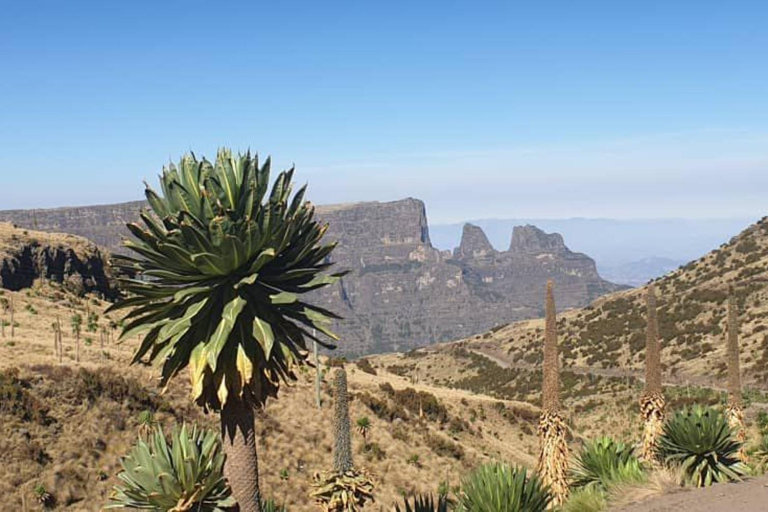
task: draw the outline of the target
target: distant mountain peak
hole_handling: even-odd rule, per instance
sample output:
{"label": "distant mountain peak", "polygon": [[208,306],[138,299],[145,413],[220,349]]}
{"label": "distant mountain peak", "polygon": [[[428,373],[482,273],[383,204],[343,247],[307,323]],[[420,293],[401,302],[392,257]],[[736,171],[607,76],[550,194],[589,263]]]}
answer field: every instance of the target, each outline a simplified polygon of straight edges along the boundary
{"label": "distant mountain peak", "polygon": [[558,233],[553,233],[549,234],[535,226],[531,225],[514,226],[509,251],[513,253],[526,254],[548,252],[560,253],[568,251],[562,236]]}
{"label": "distant mountain peak", "polygon": [[465,223],[463,227],[462,237],[459,247],[455,249],[454,256],[459,259],[474,258],[481,258],[495,253],[496,252],[490,243],[486,235],[481,227],[469,223]]}

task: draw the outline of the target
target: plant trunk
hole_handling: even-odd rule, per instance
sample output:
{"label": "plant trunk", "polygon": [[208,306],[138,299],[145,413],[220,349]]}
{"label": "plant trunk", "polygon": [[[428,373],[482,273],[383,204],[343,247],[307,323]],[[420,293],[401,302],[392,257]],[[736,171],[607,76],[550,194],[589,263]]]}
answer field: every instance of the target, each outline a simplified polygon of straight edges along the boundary
{"label": "plant trunk", "polygon": [[334,398],[335,402],[334,419],[334,447],[333,452],[335,472],[339,474],[352,470],[353,466],[351,445],[350,424],[348,405],[348,395],[347,376],[344,368],[338,368],[335,373],[335,387]]}
{"label": "plant trunk", "polygon": [[[318,409],[322,407],[321,392],[320,371],[318,351],[318,345],[317,341],[313,340],[314,363],[315,365],[315,386],[316,404]],[[315,332],[313,329],[313,336],[315,336]]]}
{"label": "plant trunk", "polygon": [[221,421],[222,440],[227,457],[224,469],[224,473],[232,490],[233,496],[237,500],[240,512],[261,512],[257,453],[256,448],[254,424],[255,420],[254,409],[252,405],[242,400],[230,399],[220,413]]}

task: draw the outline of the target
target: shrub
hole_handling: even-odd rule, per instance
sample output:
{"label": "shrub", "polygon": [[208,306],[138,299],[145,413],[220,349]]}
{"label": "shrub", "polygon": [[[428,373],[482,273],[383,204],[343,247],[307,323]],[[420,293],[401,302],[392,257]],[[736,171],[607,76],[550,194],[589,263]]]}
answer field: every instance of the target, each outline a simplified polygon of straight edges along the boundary
{"label": "shrub", "polygon": [[738,455],[741,444],[733,438],[731,429],[725,416],[715,409],[696,405],[676,413],[665,423],[659,446],[659,455],[669,465],[680,465],[689,481],[699,487],[710,485],[714,482],[737,481],[746,473],[747,467],[739,460]]}
{"label": "shrub", "polygon": [[461,446],[453,442],[438,435],[428,434],[425,438],[426,445],[436,454],[440,456],[449,457],[459,460],[463,459],[464,455],[464,451]]}
{"label": "shrub", "polygon": [[8,414],[17,418],[25,422],[31,422],[43,425],[47,425],[53,422],[53,419],[48,416],[48,409],[45,404],[29,391],[27,383],[19,378],[18,369],[14,368],[0,373],[0,414]]}
{"label": "shrub", "polygon": [[600,487],[605,489],[612,483],[641,480],[644,476],[643,469],[632,447],[607,437],[601,437],[593,441],[586,442],[580,452],[576,455],[571,473],[571,477],[574,487]]}
{"label": "shrub", "polygon": [[357,367],[362,371],[369,374],[374,375],[378,375],[375,369],[372,365],[369,359],[364,358],[362,359],[358,359],[356,362]]}
{"label": "shrub", "polygon": [[125,485],[114,487],[111,503],[104,508],[135,508],[161,511],[192,510],[203,512],[217,512],[236,504],[222,472],[225,459],[218,432],[193,427],[191,433],[185,424],[172,430],[171,439],[168,443],[162,430],[158,427],[147,443],[140,439],[131,451],[121,461],[123,471],[117,476]]}
{"label": "shrub", "polygon": [[601,489],[597,487],[588,487],[575,490],[564,503],[561,508],[561,512],[599,512],[607,509],[607,502],[605,492]]}
{"label": "shrub", "polygon": [[546,510],[552,500],[552,496],[549,490],[535,474],[528,475],[526,469],[502,464],[491,464],[482,466],[470,475],[463,481],[458,510],[462,512],[542,512]]}

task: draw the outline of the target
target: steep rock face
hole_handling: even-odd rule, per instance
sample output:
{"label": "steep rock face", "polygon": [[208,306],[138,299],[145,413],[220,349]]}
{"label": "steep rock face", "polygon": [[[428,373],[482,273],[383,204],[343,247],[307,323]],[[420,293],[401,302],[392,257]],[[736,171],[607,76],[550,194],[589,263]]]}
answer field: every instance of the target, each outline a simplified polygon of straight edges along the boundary
{"label": "steep rock face", "polygon": [[0,211],[0,222],[10,222],[28,229],[59,233],[66,233],[83,237],[112,253],[121,251],[121,238],[128,236],[128,232],[125,228],[126,223],[137,220],[140,210],[148,205],[143,201],[134,201],[119,204],[76,207],[70,207],[36,210],[16,210]]}
{"label": "steep rock face", "polygon": [[[382,203],[374,202],[316,207],[318,218],[329,223],[327,238],[340,242],[332,257],[338,268],[352,271],[337,286],[321,291],[314,299],[345,317],[335,327],[342,338],[338,351],[352,355],[395,350],[405,350],[430,343],[455,339],[481,332],[499,324],[542,315],[545,284],[548,278],[555,279],[558,287],[558,304],[564,308],[579,307],[619,287],[601,279],[592,260],[584,255],[569,251],[558,234],[547,234],[532,226],[515,229],[509,251],[495,251],[480,227],[465,225],[460,246],[454,251],[440,251],[431,246],[425,206],[420,200],[409,198],[404,200]],[[109,248],[118,249],[126,221],[135,220],[144,203],[135,202],[118,205],[36,211],[0,212],[0,219],[10,218],[17,223],[30,227],[34,221],[42,229],[63,229],[99,240]]]}
{"label": "steep rock face", "polygon": [[324,291],[318,300],[346,318],[335,326],[342,338],[339,349],[353,354],[407,349],[434,342],[456,339],[510,321],[540,316],[543,311],[544,286],[548,278],[557,280],[561,307],[570,308],[584,306],[599,296],[621,288],[600,278],[593,260],[582,254],[570,252],[559,234],[547,234],[531,226],[519,229],[513,250],[500,252],[493,249],[481,228],[469,224],[465,226],[460,246],[453,251],[440,251],[430,246],[424,204],[414,198],[390,203],[365,203],[318,210],[319,216],[330,224],[328,238],[340,241],[332,256],[338,267],[352,270],[335,289]]}
{"label": "steep rock face", "polygon": [[36,232],[23,231],[8,224],[1,224],[0,229],[0,287],[16,291],[31,287],[36,279],[42,279],[59,282],[71,291],[79,294],[95,292],[108,299],[117,298],[117,291],[114,286],[104,258],[98,248],[92,243],[77,237]]}
{"label": "steep rock face", "polygon": [[459,247],[454,250],[454,255],[457,259],[480,258],[490,257],[494,256],[496,252],[490,243],[486,235],[480,227],[466,222],[462,231],[462,236]]}
{"label": "steep rock face", "polygon": [[524,226],[514,226],[509,249],[510,252],[520,254],[533,254],[545,252],[552,253],[562,253],[568,251],[562,236],[557,233],[548,234],[537,227],[530,225]]}

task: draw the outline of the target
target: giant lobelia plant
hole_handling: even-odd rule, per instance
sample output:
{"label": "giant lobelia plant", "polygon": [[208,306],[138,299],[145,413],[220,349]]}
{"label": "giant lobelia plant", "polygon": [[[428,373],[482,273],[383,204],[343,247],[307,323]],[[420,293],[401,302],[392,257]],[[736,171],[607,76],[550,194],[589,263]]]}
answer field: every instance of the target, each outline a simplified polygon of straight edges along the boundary
{"label": "giant lobelia plant", "polygon": [[248,153],[236,156],[222,148],[213,164],[192,154],[184,156],[177,167],[172,164],[164,168],[160,177],[161,195],[147,186],[146,195],[151,210],[142,211],[139,222],[127,224],[133,238],[124,242],[132,256],[115,255],[113,262],[122,276],[120,282],[128,297],[111,309],[127,309],[122,340],[141,334],[145,336],[134,356],[133,362],[146,358],[162,365],[162,386],[184,369],[189,369],[193,398],[202,408],[220,413],[222,439],[227,457],[225,475],[242,512],[258,511],[261,506],[254,429],[254,408],[277,396],[281,382],[294,379],[293,367],[307,362],[307,337],[327,346],[331,346],[308,332],[313,328],[334,340],[338,339],[328,328],[334,313],[306,302],[305,294],[336,282],[343,273],[328,274],[329,256],[335,245],[320,243],[327,227],[314,219],[314,209],[304,198],[306,186],[292,196],[293,169],[280,173],[269,190],[270,159],[259,166],[258,158]]}

